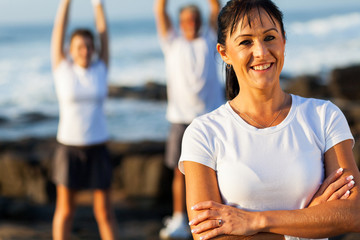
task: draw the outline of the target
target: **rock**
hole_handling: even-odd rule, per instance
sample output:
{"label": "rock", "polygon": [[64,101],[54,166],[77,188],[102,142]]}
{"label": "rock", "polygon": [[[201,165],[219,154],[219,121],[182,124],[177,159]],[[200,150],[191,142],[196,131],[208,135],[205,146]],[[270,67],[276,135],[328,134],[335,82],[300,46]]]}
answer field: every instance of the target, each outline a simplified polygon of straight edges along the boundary
{"label": "rock", "polygon": [[153,82],[148,82],[145,86],[145,95],[147,99],[157,100],[161,100],[166,101],[167,99],[167,93],[166,86],[164,85]]}
{"label": "rock", "polygon": [[145,197],[149,197],[155,199],[160,192],[161,184],[161,178],[163,166],[163,157],[162,153],[157,155],[136,155],[128,156],[124,158],[119,166],[114,169],[114,173],[121,182],[126,193],[130,196]]}
{"label": "rock", "polygon": [[7,152],[0,157],[0,185],[1,195],[9,197],[25,198],[37,203],[43,203],[47,202],[48,198],[46,192],[46,175],[41,167],[38,163],[30,161],[23,155],[19,153]]}
{"label": "rock", "polygon": [[166,88],[166,86],[158,83],[153,82],[149,82],[142,86],[129,87],[121,86],[109,86],[109,97],[118,98],[124,98],[145,99],[162,101],[166,101],[167,97]]}
{"label": "rock", "polygon": [[29,113],[24,113],[18,116],[15,120],[18,123],[33,123],[42,121],[47,120],[54,118],[54,117],[46,115],[40,112],[27,112]]}
{"label": "rock", "polygon": [[360,70],[360,65],[354,66],[344,68],[334,69],[331,74],[329,85],[329,89],[333,97],[345,99],[350,100],[360,100],[360,86],[359,82]]}
{"label": "rock", "polygon": [[[55,139],[40,139],[30,138],[17,141],[2,142],[0,145],[0,196],[22,199],[26,199],[32,202],[41,204],[53,201],[55,198],[55,186],[50,180],[52,169],[52,159],[56,144]],[[134,143],[124,143],[111,141],[108,145],[111,157],[114,167],[114,175],[113,188],[117,190],[123,190],[128,197],[145,197],[155,201],[160,198],[160,194],[164,195],[163,189],[161,183],[163,180],[163,157],[165,145],[164,142],[153,142],[149,141]],[[171,181],[170,177],[165,181]]]}
{"label": "rock", "polygon": [[4,125],[4,124],[8,123],[8,119],[6,117],[0,116],[0,125]]}
{"label": "rock", "polygon": [[315,76],[300,76],[287,81],[286,87],[285,91],[289,93],[290,93],[304,97],[309,97],[324,98],[328,97],[327,88],[327,87],[321,84],[320,85],[321,80],[319,77]]}
{"label": "rock", "polygon": [[153,204],[158,201],[169,200],[171,193],[171,185],[167,183],[172,181],[172,175],[169,175],[163,163],[165,144],[164,142],[160,142],[144,141],[145,142],[131,143],[109,142],[108,146],[115,165],[113,173],[113,183],[112,188],[116,190],[124,190],[128,197],[138,199],[140,198],[149,200],[150,204]]}

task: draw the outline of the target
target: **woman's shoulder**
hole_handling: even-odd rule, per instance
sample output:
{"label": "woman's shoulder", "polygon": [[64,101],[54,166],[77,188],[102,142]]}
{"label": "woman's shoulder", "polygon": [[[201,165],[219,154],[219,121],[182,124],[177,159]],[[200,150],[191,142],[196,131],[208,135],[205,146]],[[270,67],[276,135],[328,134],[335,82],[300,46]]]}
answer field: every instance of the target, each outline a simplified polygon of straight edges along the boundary
{"label": "woman's shoulder", "polygon": [[217,128],[223,126],[229,118],[230,112],[228,111],[227,102],[216,109],[210,112],[195,118],[190,125],[191,127],[196,128],[206,128],[210,129],[215,127]]}
{"label": "woman's shoulder", "polygon": [[321,113],[325,114],[333,112],[337,112],[341,111],[336,105],[329,100],[324,99],[310,98],[303,97],[295,95],[291,95],[297,109],[301,112],[305,112],[309,114],[316,113],[318,114]]}
{"label": "woman's shoulder", "polygon": [[305,104],[320,105],[328,104],[330,102],[329,100],[314,98],[304,97],[297,95],[292,95],[292,99],[296,101],[298,104],[299,105]]}

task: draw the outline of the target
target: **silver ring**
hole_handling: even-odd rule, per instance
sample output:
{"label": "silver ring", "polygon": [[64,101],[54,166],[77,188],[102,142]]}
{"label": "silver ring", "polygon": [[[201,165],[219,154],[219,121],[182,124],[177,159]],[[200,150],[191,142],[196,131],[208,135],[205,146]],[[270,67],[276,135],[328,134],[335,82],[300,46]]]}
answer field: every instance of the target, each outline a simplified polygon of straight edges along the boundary
{"label": "silver ring", "polygon": [[222,224],[224,222],[220,219],[218,219],[218,226],[220,227]]}

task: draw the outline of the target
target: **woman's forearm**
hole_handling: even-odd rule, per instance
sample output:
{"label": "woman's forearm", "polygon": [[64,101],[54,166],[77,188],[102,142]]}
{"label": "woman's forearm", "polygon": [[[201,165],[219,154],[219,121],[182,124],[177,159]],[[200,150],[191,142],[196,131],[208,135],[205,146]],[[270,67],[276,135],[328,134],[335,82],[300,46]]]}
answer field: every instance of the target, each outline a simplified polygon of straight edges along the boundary
{"label": "woman's forearm", "polygon": [[169,29],[171,29],[172,25],[170,18],[167,12],[167,0],[155,0],[154,5],[154,13],[156,21],[156,25],[157,29],[159,35],[163,37],[167,36]]}
{"label": "woman's forearm", "polygon": [[51,56],[53,68],[54,70],[57,66],[65,56],[63,48],[66,28],[68,19],[70,4],[71,0],[62,0],[59,5],[53,29],[51,43]]}
{"label": "woman's forearm", "polygon": [[108,30],[104,6],[101,4],[97,4],[94,6],[95,14],[95,18],[96,28],[100,38],[101,46],[99,54],[100,57],[108,66],[109,62],[109,45]]}
{"label": "woman's forearm", "polygon": [[213,239],[220,240],[283,240],[285,239],[283,235],[268,233],[258,233],[258,234],[247,236],[241,236],[229,235],[225,235],[213,238]]}
{"label": "woman's forearm", "polygon": [[272,211],[262,212],[261,214],[264,219],[265,225],[264,231],[281,234],[307,238],[321,238],[333,236],[349,232],[360,232],[360,205],[359,201],[352,200],[347,200],[332,201],[313,207],[299,210],[283,211]]}

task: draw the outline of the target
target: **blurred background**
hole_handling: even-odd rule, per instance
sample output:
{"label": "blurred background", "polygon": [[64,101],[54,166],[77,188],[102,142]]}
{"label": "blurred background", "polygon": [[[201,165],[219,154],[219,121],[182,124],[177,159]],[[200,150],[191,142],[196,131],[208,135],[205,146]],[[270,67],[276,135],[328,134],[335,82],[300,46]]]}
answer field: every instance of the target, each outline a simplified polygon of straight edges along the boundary
{"label": "blurred background", "polygon": [[[37,239],[51,239],[51,221],[54,209],[54,186],[49,180],[58,121],[58,109],[50,63],[50,43],[52,26],[60,0],[0,0],[0,240]],[[109,131],[111,135],[109,147],[114,165],[113,199],[122,239],[157,239],[163,216],[171,213],[171,174],[163,167],[164,142],[167,136],[169,125],[165,117],[166,102],[164,61],[156,33],[152,0],[104,0],[109,27],[111,60],[109,78],[110,96],[105,105]],[[316,97],[330,99],[344,111],[356,140],[354,151],[358,166],[360,157],[360,0],[304,0],[300,1],[274,0],[283,12],[287,37],[286,58],[281,81],[287,91],[307,97]],[[80,206],[74,222],[73,239],[98,239],[98,232],[91,208],[91,196],[86,192],[77,199]],[[76,27],[88,27],[94,29],[93,12],[90,0],[73,0],[70,14],[69,33]],[[179,7],[191,2],[199,5],[203,11],[203,18],[207,18],[208,10],[206,0],[169,0],[169,10],[173,20],[176,24]],[[360,239],[360,235],[345,235],[334,239]],[[223,69],[222,61],[218,58],[218,68]]]}
{"label": "blurred background", "polygon": [[[59,0],[15,0],[11,1],[0,0],[0,139],[15,139],[28,136],[54,136],[57,128],[58,110],[50,64],[50,42],[52,26]],[[360,62],[360,1],[356,0],[339,1],[331,0],[309,0],[297,1],[275,0],[284,13],[287,38],[286,60],[283,72],[287,78],[305,74],[315,74],[325,79],[332,68],[346,66]],[[114,86],[142,86],[149,82],[164,84],[165,80],[163,56],[160,49],[156,33],[151,0],[136,0],[132,1],[106,0],[105,4],[110,30],[111,55],[110,84]],[[110,132],[113,139],[128,141],[136,141],[144,139],[163,140],[167,137],[168,124],[165,118],[166,104],[162,101],[153,101],[137,99],[111,99],[106,104]],[[94,28],[93,13],[90,0],[73,0],[70,17],[69,31],[80,26]],[[202,8],[204,17],[208,16],[208,8],[205,0],[178,0],[169,2],[169,11],[176,17],[179,6],[192,2],[199,4]],[[219,68],[223,65],[219,59]]]}

